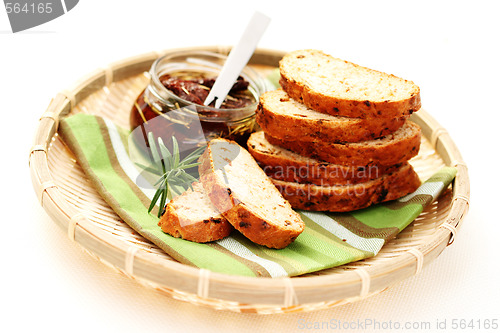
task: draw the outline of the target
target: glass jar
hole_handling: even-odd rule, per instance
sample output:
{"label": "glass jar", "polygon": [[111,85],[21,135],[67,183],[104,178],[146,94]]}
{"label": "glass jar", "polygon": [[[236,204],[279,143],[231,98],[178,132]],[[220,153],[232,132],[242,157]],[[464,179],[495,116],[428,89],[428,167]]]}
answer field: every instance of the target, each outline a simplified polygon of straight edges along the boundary
{"label": "glass jar", "polygon": [[[247,88],[239,92],[240,95],[229,95],[221,108],[202,105],[203,99],[196,102],[190,101],[178,95],[189,93],[184,86],[182,94],[176,94],[165,86],[165,80],[169,78],[192,79],[204,79],[217,77],[227,57],[217,53],[199,51],[171,53],[157,59],[153,64],[149,72],[151,77],[149,84],[136,100],[130,114],[130,123],[136,141],[147,143],[148,132],[152,132],[155,138],[161,138],[166,146],[171,146],[172,137],[175,137],[181,151],[188,151],[201,145],[214,138],[221,137],[233,140],[244,146],[255,125],[255,115],[260,95],[269,89],[268,81],[247,65],[240,75],[248,84]],[[244,101],[246,105],[234,107],[234,102]]]}

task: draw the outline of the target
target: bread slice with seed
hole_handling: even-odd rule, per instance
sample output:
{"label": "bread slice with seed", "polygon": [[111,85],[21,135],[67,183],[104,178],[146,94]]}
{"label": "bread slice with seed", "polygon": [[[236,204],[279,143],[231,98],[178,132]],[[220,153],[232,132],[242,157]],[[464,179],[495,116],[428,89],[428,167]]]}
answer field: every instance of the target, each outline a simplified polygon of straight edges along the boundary
{"label": "bread slice with seed", "polygon": [[386,118],[382,117],[370,119],[350,118],[330,115],[315,111],[289,97],[283,90],[279,89],[261,95],[256,119],[261,128],[265,131],[270,133],[274,133],[275,136],[285,140],[291,140],[312,141],[321,140],[335,142],[356,142],[376,139],[394,132],[404,124],[407,116],[403,116],[398,118]]}
{"label": "bread slice with seed", "polygon": [[265,133],[266,138],[270,143],[292,151],[304,156],[331,163],[352,166],[384,165],[388,166],[402,163],[417,155],[420,147],[421,133],[420,127],[411,121],[406,121],[404,125],[395,132],[379,139],[353,143],[338,144],[321,141],[314,142],[298,141],[289,141],[275,138],[272,133]]}
{"label": "bread slice with seed", "polygon": [[376,165],[364,166],[347,166],[329,163],[300,155],[291,151],[272,144],[266,138],[263,131],[253,132],[247,142],[248,150],[268,176],[274,179],[284,181],[318,185],[322,186],[335,185],[346,185],[360,183],[380,177],[385,174],[392,172],[400,168],[404,163],[388,166],[380,166]]}
{"label": "bread slice with seed", "polygon": [[200,179],[207,194],[213,204],[232,225],[245,236],[255,243],[272,248],[284,248],[296,239],[299,234],[303,231],[305,226],[298,213],[294,211],[249,153],[235,142],[223,139],[215,139],[210,141],[207,148],[200,159],[201,163],[199,167]]}
{"label": "bread slice with seed", "polygon": [[421,106],[420,93],[419,87],[411,81],[378,71],[363,67],[353,63],[330,56],[318,50],[298,50],[286,54],[279,63],[281,77],[280,84],[290,97],[317,111],[337,116],[364,118],[382,117],[387,118],[399,118],[419,110]]}
{"label": "bread slice with seed", "polygon": [[205,192],[201,183],[197,182],[192,184],[192,190],[189,189],[179,196],[170,201],[166,206],[165,211],[158,224],[164,232],[176,237],[195,242],[202,243],[219,240],[229,235],[233,229],[232,225],[223,217],[211,202]]}
{"label": "bread slice with seed", "polygon": [[318,211],[344,212],[356,210],[375,204],[396,199],[413,192],[419,187],[421,183],[419,178],[410,164],[406,164],[394,172],[366,182],[353,185],[339,186],[319,186],[311,184],[302,184],[277,180],[272,180],[275,185],[295,209],[300,209]]}

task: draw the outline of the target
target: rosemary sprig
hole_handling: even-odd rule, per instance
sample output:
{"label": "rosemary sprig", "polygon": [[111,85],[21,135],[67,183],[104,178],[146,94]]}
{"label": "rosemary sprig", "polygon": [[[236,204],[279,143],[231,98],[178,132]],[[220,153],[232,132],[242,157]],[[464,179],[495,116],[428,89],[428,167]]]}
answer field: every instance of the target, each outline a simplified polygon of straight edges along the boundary
{"label": "rosemary sprig", "polygon": [[181,161],[178,142],[175,137],[172,137],[172,152],[166,147],[161,138],[159,138],[155,141],[153,134],[149,131],[148,136],[148,140],[153,162],[158,167],[154,168],[143,166],[149,170],[157,170],[154,173],[160,176],[154,185],[158,186],[148,209],[148,213],[152,211],[158,201],[160,209],[157,217],[161,217],[163,209],[166,203],[167,199],[171,199],[175,195],[180,195],[188,187],[192,189],[192,183],[198,180],[188,171],[201,163],[195,162],[201,155],[206,146],[200,146],[183,159]]}

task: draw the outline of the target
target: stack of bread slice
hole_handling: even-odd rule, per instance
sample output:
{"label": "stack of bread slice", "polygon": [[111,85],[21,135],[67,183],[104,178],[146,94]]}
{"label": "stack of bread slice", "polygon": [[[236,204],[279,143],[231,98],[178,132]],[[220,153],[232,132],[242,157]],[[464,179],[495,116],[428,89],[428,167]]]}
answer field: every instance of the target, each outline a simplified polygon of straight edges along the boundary
{"label": "stack of bread slice", "polygon": [[419,126],[409,120],[409,116],[420,108],[420,89],[413,82],[338,59],[317,50],[298,50],[285,55],[280,62],[280,89],[268,92],[261,96],[257,114],[257,122],[263,130],[250,135],[247,148],[275,185],[294,208],[301,209],[338,212],[355,210],[380,202],[396,199],[414,191],[420,184],[419,178],[408,161],[419,153],[421,133]]}

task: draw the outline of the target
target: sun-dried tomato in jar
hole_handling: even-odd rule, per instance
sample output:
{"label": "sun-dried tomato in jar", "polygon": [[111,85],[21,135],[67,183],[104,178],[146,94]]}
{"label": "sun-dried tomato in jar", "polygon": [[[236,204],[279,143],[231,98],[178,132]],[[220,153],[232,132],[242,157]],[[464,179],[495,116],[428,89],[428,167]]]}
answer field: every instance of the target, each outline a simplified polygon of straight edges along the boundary
{"label": "sun-dried tomato in jar", "polygon": [[255,114],[259,97],[267,88],[266,81],[248,66],[244,69],[220,108],[202,105],[205,99],[213,85],[220,69],[226,58],[220,54],[205,52],[188,52],[167,55],[156,60],[150,71],[150,83],[138,97],[131,110],[130,117],[130,122],[136,141],[147,142],[147,133],[152,132],[155,138],[161,138],[167,147],[173,135],[178,142],[181,149],[186,151],[203,144],[208,140],[218,137],[222,137],[234,140],[244,145],[250,133],[254,130],[255,122]]}

